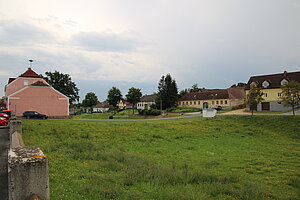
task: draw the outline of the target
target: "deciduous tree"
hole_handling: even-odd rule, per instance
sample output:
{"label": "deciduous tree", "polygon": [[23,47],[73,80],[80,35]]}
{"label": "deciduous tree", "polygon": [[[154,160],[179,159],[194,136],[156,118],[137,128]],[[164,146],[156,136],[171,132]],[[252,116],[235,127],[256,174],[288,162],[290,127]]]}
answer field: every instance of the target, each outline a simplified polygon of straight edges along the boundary
{"label": "deciduous tree", "polygon": [[262,96],[263,94],[263,92],[261,92],[261,89],[255,85],[250,85],[250,89],[249,92],[246,97],[246,105],[248,105],[249,106],[253,116],[253,111],[256,110],[257,106],[260,102],[264,100]]}
{"label": "deciduous tree", "polygon": [[282,96],[281,98],[285,105],[287,106],[291,106],[293,111],[293,115],[295,115],[295,107],[299,105],[300,105],[300,83],[296,81],[290,81],[282,87]]}
{"label": "deciduous tree", "polygon": [[120,90],[118,88],[114,87],[112,87],[108,92],[107,100],[109,104],[113,106],[114,107],[116,107],[119,100],[120,101],[122,99],[122,95]]}
{"label": "deciduous tree", "polygon": [[142,89],[131,87],[133,88],[130,88],[127,95],[126,96],[126,97],[129,102],[129,103],[133,104],[133,115],[134,113],[134,107],[140,100],[142,95],[141,90]]}
{"label": "deciduous tree", "polygon": [[92,111],[92,107],[98,104],[98,99],[96,95],[94,94],[96,93],[90,92],[88,93],[87,93],[84,100],[82,101],[82,105],[86,107],[91,107],[91,113]]}
{"label": "deciduous tree", "polygon": [[60,92],[70,98],[69,99],[70,104],[71,104],[77,101],[78,103],[79,99],[79,95],[78,94],[79,90],[76,85],[75,82],[73,82],[69,74],[64,74],[57,71],[53,72],[45,72],[46,76],[45,78],[51,86]]}

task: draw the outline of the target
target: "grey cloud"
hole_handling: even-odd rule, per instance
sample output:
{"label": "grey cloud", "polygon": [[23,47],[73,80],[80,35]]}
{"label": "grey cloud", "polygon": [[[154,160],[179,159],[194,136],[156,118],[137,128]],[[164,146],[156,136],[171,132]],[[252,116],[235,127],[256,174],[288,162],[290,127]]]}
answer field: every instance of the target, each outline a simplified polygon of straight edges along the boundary
{"label": "grey cloud", "polygon": [[136,50],[139,45],[141,45],[141,43],[136,40],[121,35],[115,34],[106,33],[90,32],[82,32],[74,36],[71,40],[71,43],[78,45],[89,51],[101,51],[108,52],[127,51],[131,51]]}
{"label": "grey cloud", "polygon": [[1,20],[0,23],[0,44],[9,45],[15,45],[28,44],[33,45],[41,43],[52,43],[55,39],[55,37],[50,33],[36,26],[22,22],[18,21],[8,20]]}

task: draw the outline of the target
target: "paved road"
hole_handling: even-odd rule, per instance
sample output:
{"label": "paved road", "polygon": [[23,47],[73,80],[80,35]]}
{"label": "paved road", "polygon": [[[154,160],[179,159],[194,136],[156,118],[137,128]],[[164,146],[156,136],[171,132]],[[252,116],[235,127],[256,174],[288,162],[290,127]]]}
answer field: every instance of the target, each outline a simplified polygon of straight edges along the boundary
{"label": "paved road", "polygon": [[[300,109],[296,109],[295,111],[295,115],[300,115]],[[289,111],[291,112],[284,113],[283,115],[293,115],[293,111]]]}
{"label": "paved road", "polygon": [[0,200],[7,200],[8,198],[8,177],[7,162],[8,164],[7,157],[8,159],[7,154],[9,146],[9,129],[6,129],[0,128]]}

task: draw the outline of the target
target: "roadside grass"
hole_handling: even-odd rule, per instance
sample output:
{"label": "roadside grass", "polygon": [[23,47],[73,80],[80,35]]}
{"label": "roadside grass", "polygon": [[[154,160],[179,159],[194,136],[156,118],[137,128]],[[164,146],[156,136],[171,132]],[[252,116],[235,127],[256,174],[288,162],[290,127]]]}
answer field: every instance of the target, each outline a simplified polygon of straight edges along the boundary
{"label": "roadside grass", "polygon": [[51,120],[23,120],[23,137],[27,146],[40,146],[49,159],[49,168],[51,199],[181,199],[243,199],[247,200],[258,199],[300,199],[300,137],[299,116],[218,116],[214,118],[194,118],[158,121],[128,122],[61,121]]}

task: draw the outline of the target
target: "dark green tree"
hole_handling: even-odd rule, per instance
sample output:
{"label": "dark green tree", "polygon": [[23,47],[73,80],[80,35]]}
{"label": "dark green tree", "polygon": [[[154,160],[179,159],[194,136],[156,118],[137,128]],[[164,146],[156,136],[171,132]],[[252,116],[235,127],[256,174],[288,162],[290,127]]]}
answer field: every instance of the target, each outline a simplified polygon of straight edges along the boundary
{"label": "dark green tree", "polygon": [[114,87],[112,87],[108,92],[107,100],[109,104],[113,106],[114,107],[116,107],[119,100],[120,101],[122,99],[122,95],[120,90],[118,88]]}
{"label": "dark green tree", "polygon": [[250,89],[249,92],[246,97],[246,105],[248,105],[252,113],[253,116],[253,111],[256,110],[257,106],[260,102],[264,100],[262,96],[263,94],[263,92],[261,92],[261,89],[255,85],[250,85]]}
{"label": "dark green tree", "polygon": [[131,87],[133,88],[130,88],[127,95],[126,96],[126,97],[129,102],[129,103],[133,104],[133,115],[134,113],[134,108],[136,104],[140,101],[142,95],[141,90],[142,89]]}
{"label": "dark green tree", "polygon": [[79,90],[76,85],[72,80],[69,74],[63,74],[57,71],[53,72],[45,72],[46,76],[45,78],[51,86],[60,92],[70,98],[69,99],[70,104],[72,104],[79,101],[79,96],[78,94]]}
{"label": "dark green tree", "polygon": [[201,88],[198,87],[198,84],[196,84],[192,85],[192,86],[189,90],[189,92],[197,92],[201,91]]}
{"label": "dark green tree", "polygon": [[156,104],[158,108],[167,109],[167,108],[176,107],[176,103],[178,98],[178,90],[177,85],[175,79],[172,79],[171,75],[169,74],[165,75],[167,76],[162,76],[162,77],[159,82],[158,89],[157,97],[156,100]]}
{"label": "dark green tree", "polygon": [[295,107],[299,105],[300,105],[300,83],[296,81],[290,81],[282,87],[282,96],[281,98],[285,105],[286,106],[291,106],[293,111],[293,115],[295,115]]}
{"label": "dark green tree", "polygon": [[247,86],[246,85],[246,83],[241,83],[241,82],[237,84],[233,84],[230,88],[243,87]]}
{"label": "dark green tree", "polygon": [[96,93],[90,92],[86,94],[85,98],[82,102],[82,105],[85,107],[90,107],[91,109],[91,113],[92,111],[92,107],[98,104],[98,99],[96,95],[94,94]]}

